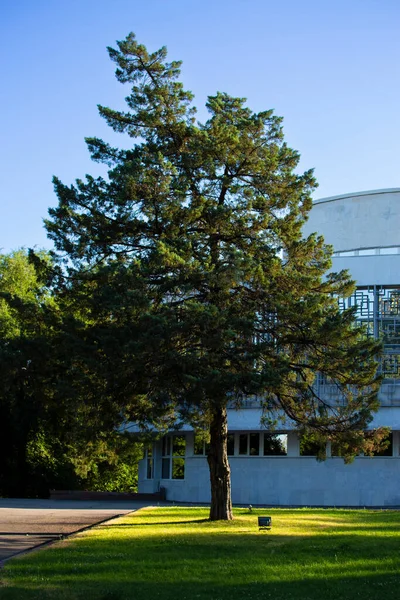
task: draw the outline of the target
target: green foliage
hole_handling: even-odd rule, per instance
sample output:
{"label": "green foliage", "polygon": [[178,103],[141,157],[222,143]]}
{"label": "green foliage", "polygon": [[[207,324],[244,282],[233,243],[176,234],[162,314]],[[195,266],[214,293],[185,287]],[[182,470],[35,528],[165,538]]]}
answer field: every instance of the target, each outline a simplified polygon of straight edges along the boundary
{"label": "green foliage", "polygon": [[80,476],[83,488],[95,491],[137,492],[138,474],[138,462],[143,456],[143,444],[133,439],[130,434],[124,434],[113,432],[105,438],[89,442],[82,448],[71,449],[71,460],[75,468],[75,472]]}
{"label": "green foliage", "polygon": [[[36,442],[40,445],[40,435],[49,415],[49,408],[54,399],[54,393],[49,384],[54,377],[52,372],[53,360],[53,335],[50,323],[50,317],[53,311],[53,302],[46,285],[38,276],[25,251],[21,250],[0,257],[0,452],[2,459],[0,466],[0,494],[5,495],[11,494],[15,495],[36,494],[41,487],[40,480],[28,466],[28,457]],[[47,260],[46,254],[41,253],[43,262]]]}
{"label": "green foliage", "polygon": [[[61,289],[82,321],[82,330],[96,360],[84,364],[95,373],[97,401],[119,407],[119,413],[144,425],[155,424],[162,429],[184,418],[198,428],[211,427],[210,466],[219,464],[226,451],[225,411],[229,402],[238,404],[250,393],[264,398],[264,410],[274,418],[285,415],[301,427],[334,440],[346,439],[350,453],[377,407],[376,354],[380,348],[356,327],[352,310],[340,314],[336,298],[350,294],[354,286],[347,273],[325,275],[331,264],[331,250],[317,234],[302,238],[302,228],[312,204],[310,195],[316,186],[312,171],[298,174],[299,154],[284,143],[282,120],[270,110],[254,113],[243,100],[219,92],[207,99],[208,121],[199,124],[194,118],[193,97],[178,80],[180,62],[167,63],[165,47],[151,54],[131,34],[114,49],[109,49],[111,59],[117,64],[116,79],[132,88],[126,99],[127,113],[100,106],[100,113],[114,130],[132,137],[132,147],[121,151],[94,137],[86,140],[93,159],[109,166],[108,178],[88,176],[71,187],[54,178],[59,205],[49,211],[48,232],[61,256],[68,279]],[[336,383],[341,404],[333,407],[317,396],[313,385],[317,371]],[[229,480],[228,466],[222,479]]]}
{"label": "green foliage", "polygon": [[0,496],[47,496],[50,489],[104,489],[112,491],[131,491],[137,486],[137,464],[141,445],[112,429],[118,420],[110,402],[105,410],[100,410],[101,404],[96,398],[97,382],[93,375],[89,377],[87,354],[79,350],[88,343],[82,340],[79,316],[74,315],[60,295],[57,299],[49,286],[53,269],[49,256],[44,253],[31,254],[22,250],[0,257],[0,456]]}
{"label": "green foliage", "polygon": [[[40,430],[36,432],[32,427],[31,436],[26,447],[26,457],[25,480],[16,482],[23,491],[23,495],[37,497],[47,497],[51,489],[81,489],[85,487],[85,481],[77,471],[70,455],[69,449],[62,440],[62,434],[58,438],[53,431],[47,432]],[[9,480],[3,492],[12,493],[15,488]],[[40,424],[43,428],[45,423]]]}
{"label": "green foliage", "polygon": [[[0,337],[3,339],[9,339],[17,336],[21,334],[23,325],[18,315],[18,309],[14,308],[11,301],[14,299],[27,303],[37,303],[45,301],[49,301],[49,295],[46,289],[38,279],[34,265],[29,262],[26,251],[21,249],[6,255],[0,255]],[[44,259],[45,254],[40,253]]]}

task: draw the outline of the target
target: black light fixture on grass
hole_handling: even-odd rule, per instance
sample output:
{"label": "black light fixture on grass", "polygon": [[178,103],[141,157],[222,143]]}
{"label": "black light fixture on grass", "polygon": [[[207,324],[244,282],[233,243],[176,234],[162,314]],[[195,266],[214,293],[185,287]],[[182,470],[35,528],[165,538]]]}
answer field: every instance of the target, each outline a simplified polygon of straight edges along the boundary
{"label": "black light fixture on grass", "polygon": [[258,519],[258,526],[260,530],[263,529],[269,529],[271,528],[272,520],[270,516],[259,516]]}

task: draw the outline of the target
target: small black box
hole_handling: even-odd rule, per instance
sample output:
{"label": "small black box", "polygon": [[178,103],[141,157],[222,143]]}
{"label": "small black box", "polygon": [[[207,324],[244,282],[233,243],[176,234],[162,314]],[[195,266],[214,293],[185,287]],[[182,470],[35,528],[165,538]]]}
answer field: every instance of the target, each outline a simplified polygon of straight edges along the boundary
{"label": "small black box", "polygon": [[265,528],[270,528],[271,526],[271,517],[269,516],[261,516],[259,517],[258,518],[258,525],[260,529]]}

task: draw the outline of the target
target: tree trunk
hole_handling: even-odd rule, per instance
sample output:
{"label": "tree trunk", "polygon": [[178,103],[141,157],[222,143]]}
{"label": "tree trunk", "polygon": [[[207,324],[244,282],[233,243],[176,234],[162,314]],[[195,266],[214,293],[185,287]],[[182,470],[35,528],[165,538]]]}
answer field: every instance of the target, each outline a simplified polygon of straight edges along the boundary
{"label": "tree trunk", "polygon": [[210,520],[233,520],[232,510],[231,493],[230,468],[227,455],[227,414],[226,407],[221,407],[214,410],[210,427],[210,450],[208,456],[208,462],[210,471],[211,495]]}

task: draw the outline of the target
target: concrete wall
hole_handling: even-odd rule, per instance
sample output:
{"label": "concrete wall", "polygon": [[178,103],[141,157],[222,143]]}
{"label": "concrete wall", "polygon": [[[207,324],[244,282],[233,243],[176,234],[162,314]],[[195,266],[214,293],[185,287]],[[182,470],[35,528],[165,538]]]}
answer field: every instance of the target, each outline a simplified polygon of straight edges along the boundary
{"label": "concrete wall", "polygon": [[[400,506],[400,457],[358,457],[351,465],[345,465],[343,459],[335,457],[319,462],[313,457],[231,457],[230,461],[232,476],[232,502],[238,504],[251,504],[288,506],[293,505],[318,506]],[[181,502],[206,503],[210,502],[210,485],[208,465],[205,457],[187,457],[186,462],[185,481],[161,480],[161,484],[167,491],[167,500]],[[140,492],[149,492],[153,482],[140,480]]]}
{"label": "concrete wall", "polygon": [[309,219],[304,228],[304,233],[318,232],[324,236],[326,243],[333,244],[335,251],[342,251],[365,248],[384,247],[399,245],[400,215],[400,189],[387,189],[350,194],[315,200]]}
{"label": "concrete wall", "polygon": [[[346,465],[342,458],[330,457],[320,463],[313,457],[299,456],[299,444],[297,434],[291,433],[288,437],[288,456],[263,457],[239,456],[230,457],[232,481],[232,500],[234,504],[271,505],[287,506],[294,505],[319,506],[400,506],[400,431],[395,431],[393,438],[393,457],[357,457],[352,464]],[[167,480],[159,479],[160,470],[156,468],[157,477],[153,480],[145,480],[145,461],[141,461],[139,472],[139,491],[144,492],[157,491],[160,485],[167,490],[167,501],[210,503],[210,486],[209,471],[206,457],[193,456],[193,434],[188,434],[187,439],[184,480]],[[156,460],[160,465],[161,459],[159,444],[156,444]]]}
{"label": "concrete wall", "polygon": [[[305,235],[315,232],[323,235],[326,243],[333,245],[335,252],[357,251],[370,248],[378,250],[400,245],[400,189],[389,189],[350,194],[321,199],[315,201],[308,220],[303,229]],[[348,269],[359,286],[384,285],[400,285],[399,272],[399,254],[389,255],[382,254],[366,256],[341,256],[333,257],[332,271],[337,272],[343,269]]]}
{"label": "concrete wall", "polygon": [[[260,429],[260,425],[262,412],[259,408],[250,408],[239,410],[228,410],[228,427],[230,431],[256,431]],[[371,429],[382,426],[385,426],[400,430],[400,406],[383,406],[373,415],[373,419],[368,428]],[[295,424],[287,418],[282,420],[282,428],[278,424],[278,428],[286,431],[291,430],[296,428]],[[393,386],[397,394],[399,386]],[[391,384],[387,384],[388,389]]]}
{"label": "concrete wall", "polygon": [[[366,256],[332,257],[332,272],[338,272],[344,269],[349,270],[352,278],[357,282],[357,286],[362,287],[368,287],[372,285],[378,285],[395,286],[400,284],[400,271],[399,267],[400,261],[400,255],[379,255],[374,256]],[[398,243],[400,246],[400,228],[398,234]]]}
{"label": "concrete wall", "polygon": [[253,504],[328,506],[381,506],[400,505],[400,488],[399,484],[400,468],[400,461],[398,457],[359,457],[350,465],[345,465],[342,458],[328,458],[323,462],[318,462],[314,457],[303,457],[291,458],[287,457],[259,458],[248,457],[231,459],[232,477],[232,499],[234,503]]}

